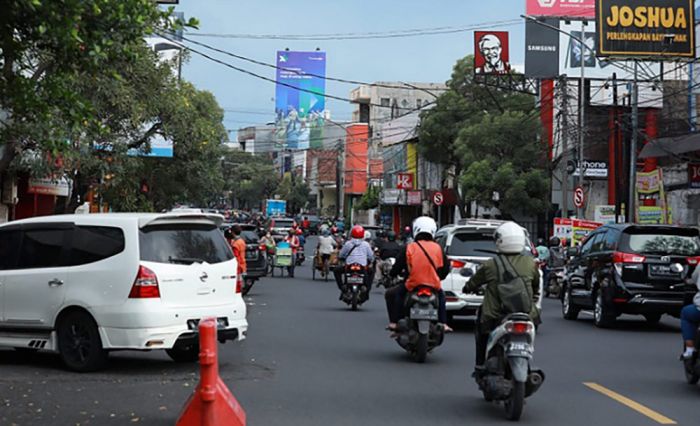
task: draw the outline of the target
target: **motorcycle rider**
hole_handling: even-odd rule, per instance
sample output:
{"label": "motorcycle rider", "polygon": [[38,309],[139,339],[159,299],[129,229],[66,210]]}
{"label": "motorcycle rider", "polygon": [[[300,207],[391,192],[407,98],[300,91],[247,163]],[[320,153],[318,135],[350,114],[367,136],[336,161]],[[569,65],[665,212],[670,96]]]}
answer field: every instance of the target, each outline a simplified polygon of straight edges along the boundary
{"label": "motorcycle rider", "polygon": [[415,241],[405,245],[403,250],[399,252],[396,262],[389,273],[393,277],[406,274],[407,278],[404,284],[391,288],[385,292],[386,305],[390,323],[387,329],[391,331],[396,331],[397,324],[403,315],[403,306],[407,294],[419,286],[428,286],[437,290],[439,299],[438,322],[443,325],[445,332],[453,331],[447,324],[447,316],[445,304],[445,295],[441,288],[441,281],[447,277],[450,263],[442,247],[433,240],[438,226],[432,217],[422,216],[415,219],[413,223],[413,237]]}
{"label": "motorcycle rider", "polygon": [[693,303],[684,307],[681,312],[681,329],[683,338],[685,345],[685,350],[682,355],[682,360],[687,360],[692,359],[697,348],[695,348],[695,339],[698,328],[700,325],[700,267],[696,267],[689,281],[690,284],[694,284],[698,289],[698,291],[694,297]]}
{"label": "motorcycle rider", "polygon": [[540,277],[537,265],[533,258],[522,254],[526,248],[527,237],[523,228],[513,222],[506,222],[498,227],[494,234],[495,242],[498,253],[498,264],[496,258],[490,259],[483,264],[467,283],[462,291],[467,294],[472,293],[485,285],[483,302],[477,316],[477,325],[475,329],[476,348],[476,363],[474,375],[478,377],[483,373],[489,334],[498,327],[504,316],[512,312],[507,312],[501,299],[498,287],[506,282],[505,276],[505,262],[509,262],[515,272],[522,278],[526,285],[522,287],[522,292],[527,292],[527,298],[532,301],[529,315],[535,324],[540,324],[539,313],[536,302],[539,298],[539,283]]}
{"label": "motorcycle rider", "polygon": [[[363,227],[359,225],[355,225],[351,231],[351,239],[344,244],[339,254],[339,258],[342,262],[335,268],[334,273],[338,287],[342,292],[344,287],[343,276],[345,269],[345,265],[358,264],[366,268],[373,263],[374,257],[373,251],[368,242],[364,240],[365,235],[365,231]],[[369,274],[367,270],[364,276],[366,288],[370,288],[368,284]]]}
{"label": "motorcycle rider", "polygon": [[322,235],[318,238],[317,251],[320,256],[322,263],[324,266],[321,272],[322,277],[324,277],[328,270],[328,263],[332,255],[336,248],[336,242],[334,238],[330,236],[330,232],[327,228],[326,230],[322,231]]}
{"label": "motorcycle rider", "polygon": [[392,258],[396,261],[401,251],[401,246],[396,241],[396,235],[393,231],[389,231],[382,242],[379,246],[378,253],[379,260],[377,263],[377,268],[380,274],[380,282],[377,286],[381,285],[381,280],[386,279],[384,270],[392,265],[387,266],[388,259]]}
{"label": "motorcycle rider", "polygon": [[294,271],[296,264],[297,254],[301,246],[299,236],[298,238],[296,230],[290,229],[287,236],[283,240],[288,243],[292,251],[292,260],[290,265],[288,268],[288,273],[290,278],[294,278]]}

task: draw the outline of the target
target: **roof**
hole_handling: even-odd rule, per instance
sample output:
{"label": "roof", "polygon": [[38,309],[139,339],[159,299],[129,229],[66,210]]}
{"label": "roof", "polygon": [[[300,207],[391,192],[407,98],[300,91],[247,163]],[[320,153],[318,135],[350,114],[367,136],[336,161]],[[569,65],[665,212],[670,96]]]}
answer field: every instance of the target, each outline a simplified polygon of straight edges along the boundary
{"label": "roof", "polygon": [[673,137],[661,138],[653,140],[649,140],[644,146],[639,156],[640,159],[652,157],[658,157],[673,156],[696,151],[700,151],[700,133],[691,133],[686,135],[678,137]]}
{"label": "roof", "polygon": [[219,226],[224,220],[223,216],[217,214],[207,213],[173,212],[166,213],[107,213],[85,214],[76,214],[41,216],[35,217],[9,222],[3,226],[53,222],[56,223],[77,222],[84,223],[100,223],[111,220],[121,221],[123,222],[134,221],[138,222],[139,227],[144,227],[157,222],[164,222],[173,223],[173,221],[195,223],[201,221],[212,222]]}

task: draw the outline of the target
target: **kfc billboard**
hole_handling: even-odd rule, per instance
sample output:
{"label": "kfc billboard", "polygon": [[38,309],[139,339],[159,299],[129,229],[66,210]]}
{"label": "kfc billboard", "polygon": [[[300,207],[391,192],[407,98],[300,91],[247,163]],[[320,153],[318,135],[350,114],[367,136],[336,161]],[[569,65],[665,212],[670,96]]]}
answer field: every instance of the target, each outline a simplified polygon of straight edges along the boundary
{"label": "kfc billboard", "polygon": [[526,5],[526,14],[532,16],[560,17],[564,17],[568,19],[582,19],[595,17],[595,0],[527,0]]}
{"label": "kfc billboard", "polygon": [[475,74],[481,74],[485,75],[492,74],[506,74],[510,73],[508,36],[508,32],[496,31],[476,31],[474,35],[475,49],[474,70]]}

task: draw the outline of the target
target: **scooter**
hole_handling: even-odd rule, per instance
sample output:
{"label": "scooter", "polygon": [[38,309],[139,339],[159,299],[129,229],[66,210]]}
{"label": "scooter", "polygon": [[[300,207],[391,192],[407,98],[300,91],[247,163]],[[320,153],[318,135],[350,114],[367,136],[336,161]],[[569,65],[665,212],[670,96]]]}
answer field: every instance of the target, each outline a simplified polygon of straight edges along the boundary
{"label": "scooter", "polygon": [[488,339],[487,352],[487,358],[484,366],[486,370],[475,378],[486,401],[503,401],[507,419],[512,420],[519,420],[521,416],[525,399],[537,391],[542,384],[545,377],[542,371],[532,367],[532,358],[534,350],[535,326],[527,314],[518,313],[509,315],[505,318],[499,327],[492,331]]}
{"label": "scooter", "polygon": [[544,294],[545,297],[554,296],[555,298],[559,298],[565,277],[566,271],[566,267],[562,266],[563,267],[558,267],[549,269],[548,276],[548,281],[545,285]]}
{"label": "scooter", "polygon": [[442,344],[444,337],[444,327],[438,323],[438,308],[439,302],[437,293],[432,287],[420,286],[408,294],[405,304],[407,316],[401,319],[397,324],[395,341],[407,351],[416,362],[424,363],[429,351]]}
{"label": "scooter", "polygon": [[[693,385],[697,384],[700,379],[700,357],[697,350],[696,350],[692,357],[688,359],[683,359],[684,369],[685,375],[687,383]],[[695,343],[695,348],[700,348],[700,329],[696,332]]]}
{"label": "scooter", "polygon": [[353,311],[356,311],[360,305],[369,299],[369,289],[367,286],[365,279],[367,272],[364,266],[356,264],[345,265],[345,270],[343,278],[344,285],[341,295],[341,300],[350,306]]}
{"label": "scooter", "polygon": [[300,266],[304,263],[305,259],[305,255],[303,251],[301,250],[300,249],[297,253],[295,262],[295,266]]}
{"label": "scooter", "polygon": [[389,275],[393,266],[396,262],[396,258],[388,258],[381,262],[379,269],[381,274],[381,278],[377,284],[377,287],[383,286],[384,288],[388,289],[397,285],[401,282],[398,278],[393,278]]}

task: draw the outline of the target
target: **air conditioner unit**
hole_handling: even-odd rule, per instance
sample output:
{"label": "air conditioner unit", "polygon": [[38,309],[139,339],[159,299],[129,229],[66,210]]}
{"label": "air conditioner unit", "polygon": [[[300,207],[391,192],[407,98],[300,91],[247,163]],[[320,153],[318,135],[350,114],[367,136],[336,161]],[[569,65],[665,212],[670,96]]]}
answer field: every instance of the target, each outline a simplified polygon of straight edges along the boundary
{"label": "air conditioner unit", "polygon": [[16,182],[16,178],[12,177],[5,176],[2,180],[2,198],[1,200],[3,204],[15,205],[19,202],[18,195],[18,188]]}

